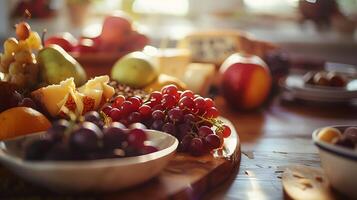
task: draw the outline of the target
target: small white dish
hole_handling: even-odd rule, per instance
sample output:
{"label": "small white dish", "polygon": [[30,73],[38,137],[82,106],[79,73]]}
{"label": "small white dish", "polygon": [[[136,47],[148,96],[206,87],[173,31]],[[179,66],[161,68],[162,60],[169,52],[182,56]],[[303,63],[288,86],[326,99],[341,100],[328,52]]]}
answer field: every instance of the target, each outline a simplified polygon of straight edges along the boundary
{"label": "small white dish", "polygon": [[[357,182],[357,151],[352,150],[342,147],[325,142],[318,139],[318,134],[322,128],[313,131],[312,138],[314,143],[318,148],[322,166],[332,186],[341,192],[345,194],[354,199],[357,198],[357,192],[356,188]],[[338,129],[342,132],[350,126],[330,126]]]}
{"label": "small white dish", "polygon": [[282,83],[282,87],[286,89],[289,92],[296,98],[310,101],[323,102],[331,102],[329,103],[338,102],[350,102],[357,99],[357,80],[350,80],[346,87],[340,88],[329,87],[317,86],[312,86],[305,83],[302,75],[289,75]]}
{"label": "small white dish", "polygon": [[27,141],[39,137],[42,133],[38,133],[9,140],[0,142],[0,162],[10,170],[21,177],[29,181],[43,186],[53,191],[62,192],[80,193],[85,192],[100,192],[113,191],[133,186],[146,181],[159,174],[173,156],[178,145],[178,140],[169,134],[158,131],[151,130],[147,130],[148,139],[151,145],[157,147],[160,151],[144,155],[132,157],[86,161],[27,161],[22,158],[23,151],[22,144]]}

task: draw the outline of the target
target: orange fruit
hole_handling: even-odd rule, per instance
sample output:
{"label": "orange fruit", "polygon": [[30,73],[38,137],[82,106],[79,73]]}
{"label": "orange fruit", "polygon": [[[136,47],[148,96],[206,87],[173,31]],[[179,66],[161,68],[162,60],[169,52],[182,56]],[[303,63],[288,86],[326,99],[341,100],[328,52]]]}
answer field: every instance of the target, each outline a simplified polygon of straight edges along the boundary
{"label": "orange fruit", "polygon": [[7,139],[19,136],[28,134],[47,130],[51,125],[50,121],[41,113],[31,108],[27,107],[15,107],[4,111],[4,112],[0,113],[0,140]]}

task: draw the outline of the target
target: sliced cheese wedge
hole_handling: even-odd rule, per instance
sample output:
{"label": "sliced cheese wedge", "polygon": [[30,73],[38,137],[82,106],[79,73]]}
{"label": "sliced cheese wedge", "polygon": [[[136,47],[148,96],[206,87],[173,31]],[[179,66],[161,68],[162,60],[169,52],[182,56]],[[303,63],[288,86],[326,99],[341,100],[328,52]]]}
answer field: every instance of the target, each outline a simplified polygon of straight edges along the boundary
{"label": "sliced cheese wedge", "polygon": [[50,115],[55,116],[58,114],[61,108],[65,102],[65,99],[67,99],[69,94],[74,92],[75,90],[75,85],[74,80],[72,77],[61,82],[57,85],[50,85],[46,87],[43,87],[39,89],[32,92],[31,94],[37,101],[41,103],[43,107],[47,110]]}
{"label": "sliced cheese wedge", "polygon": [[183,81],[186,83],[187,87],[195,93],[197,93],[203,96],[205,96],[208,92],[209,88],[211,85],[215,75],[215,67],[213,64],[197,63],[191,63],[187,68],[187,70],[184,76]]}

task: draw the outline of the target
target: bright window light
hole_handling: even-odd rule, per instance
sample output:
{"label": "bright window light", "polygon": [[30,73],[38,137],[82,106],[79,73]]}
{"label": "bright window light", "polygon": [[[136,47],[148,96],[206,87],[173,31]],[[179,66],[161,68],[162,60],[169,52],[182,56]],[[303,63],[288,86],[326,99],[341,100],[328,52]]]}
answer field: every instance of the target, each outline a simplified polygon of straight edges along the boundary
{"label": "bright window light", "polygon": [[278,11],[279,12],[290,12],[293,10],[295,10],[295,8],[297,5],[299,0],[243,0],[244,2],[244,4],[248,10],[259,12],[271,12],[273,13]]}
{"label": "bright window light", "polygon": [[188,11],[189,7],[189,0],[149,0],[151,1],[145,0],[136,0],[133,5],[133,11],[138,13],[151,14],[158,14],[179,15],[186,15]]}

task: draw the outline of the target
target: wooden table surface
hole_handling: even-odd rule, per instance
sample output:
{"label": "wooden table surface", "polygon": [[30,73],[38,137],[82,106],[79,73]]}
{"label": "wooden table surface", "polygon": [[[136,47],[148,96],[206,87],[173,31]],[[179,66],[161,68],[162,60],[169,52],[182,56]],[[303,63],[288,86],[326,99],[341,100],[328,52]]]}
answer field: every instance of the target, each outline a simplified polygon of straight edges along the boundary
{"label": "wooden table surface", "polygon": [[222,98],[217,98],[216,103],[221,111],[222,115],[232,121],[236,128],[242,143],[242,156],[240,170],[234,174],[221,186],[207,194],[204,199],[284,199],[284,195],[281,183],[281,175],[285,167],[289,165],[300,164],[310,166],[320,166],[320,162],[317,150],[314,146],[311,139],[311,135],[314,129],[324,126],[335,125],[357,125],[357,109],[353,107],[345,105],[336,106],[322,105],[300,102],[288,102],[280,100],[279,97],[275,97],[268,104],[258,111],[250,112],[240,112],[234,111],[227,106]]}

